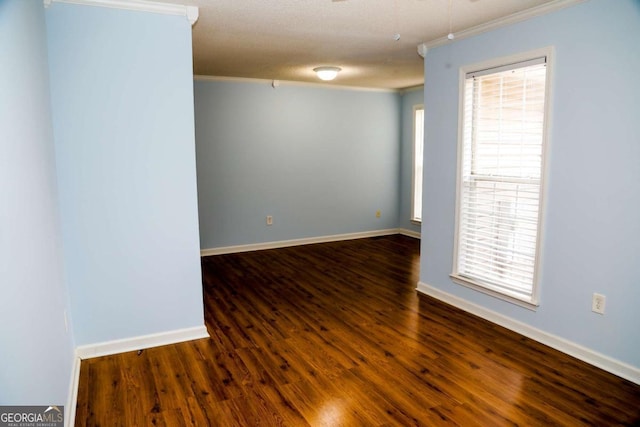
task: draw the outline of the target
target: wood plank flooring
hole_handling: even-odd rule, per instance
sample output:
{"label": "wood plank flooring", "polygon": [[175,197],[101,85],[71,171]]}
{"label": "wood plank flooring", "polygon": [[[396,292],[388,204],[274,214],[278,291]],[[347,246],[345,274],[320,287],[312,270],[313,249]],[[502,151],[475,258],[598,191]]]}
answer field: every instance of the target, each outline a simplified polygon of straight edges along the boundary
{"label": "wood plank flooring", "polygon": [[202,259],[206,324],[212,338],[82,361],[75,426],[435,426],[640,425],[640,387],[495,325],[417,293],[420,241],[400,235],[209,257]]}

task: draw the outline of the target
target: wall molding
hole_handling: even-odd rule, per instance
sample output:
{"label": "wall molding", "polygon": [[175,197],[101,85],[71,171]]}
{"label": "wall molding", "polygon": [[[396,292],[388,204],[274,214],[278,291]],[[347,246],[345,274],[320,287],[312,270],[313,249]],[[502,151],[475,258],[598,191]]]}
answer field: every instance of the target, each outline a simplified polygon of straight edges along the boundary
{"label": "wall molding", "polygon": [[402,93],[402,89],[375,88],[369,87],[350,86],[334,84],[321,83],[301,81],[264,79],[254,78],[218,76],[194,75],[194,81],[214,82],[251,83],[267,85],[273,88],[273,82],[276,81],[278,86],[290,86],[309,87],[340,90],[347,90],[365,92],[400,93]]}
{"label": "wall molding", "polygon": [[418,239],[421,239],[421,233],[416,231],[411,230],[409,229],[399,228],[398,230],[398,234],[401,234],[410,237]]}
{"label": "wall molding", "polygon": [[402,234],[410,237],[419,238],[419,234],[410,230],[397,228],[387,229],[362,232],[322,236],[298,239],[287,240],[250,244],[204,249],[200,251],[202,257],[207,256],[254,251],[281,248],[311,244],[332,242],[365,238],[384,236],[396,234]]}
{"label": "wall molding", "polygon": [[205,325],[195,327],[169,331],[129,338],[79,346],[76,349],[76,356],[80,359],[86,359],[144,349],[183,342],[197,339],[210,338]]}
{"label": "wall molding", "polygon": [[419,282],[416,289],[419,292],[432,297],[482,318],[532,339],[578,359],[637,384],[640,384],[640,368],[628,364],[553,334],[544,331],[466,300],[438,289],[423,282]]}
{"label": "wall molding", "polygon": [[550,2],[500,18],[454,33],[455,37],[453,41],[449,40],[446,36],[419,44],[418,47],[418,54],[424,58],[428,49],[433,48],[454,42],[458,40],[468,38],[509,25],[539,16],[554,12],[564,8],[572,6],[588,1],[589,0],[555,0]]}
{"label": "wall molding", "polygon": [[199,9],[195,6],[187,6],[178,4],[162,3],[144,0],[43,0],[45,8],[49,7],[53,3],[64,3],[120,9],[146,12],[170,15],[185,16],[193,27],[199,16]]}
{"label": "wall molding", "polygon": [[70,380],[68,396],[65,408],[65,427],[73,427],[75,424],[75,419],[79,384],[81,363],[81,359],[75,355],[74,357]]}

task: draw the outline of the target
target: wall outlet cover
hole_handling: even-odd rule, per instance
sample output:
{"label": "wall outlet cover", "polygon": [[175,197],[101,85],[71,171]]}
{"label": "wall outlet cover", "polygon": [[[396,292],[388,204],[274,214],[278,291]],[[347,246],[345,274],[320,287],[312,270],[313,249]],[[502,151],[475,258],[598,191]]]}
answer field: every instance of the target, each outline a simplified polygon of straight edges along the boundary
{"label": "wall outlet cover", "polygon": [[606,297],[602,294],[594,293],[592,299],[592,311],[599,314],[604,314],[605,310]]}

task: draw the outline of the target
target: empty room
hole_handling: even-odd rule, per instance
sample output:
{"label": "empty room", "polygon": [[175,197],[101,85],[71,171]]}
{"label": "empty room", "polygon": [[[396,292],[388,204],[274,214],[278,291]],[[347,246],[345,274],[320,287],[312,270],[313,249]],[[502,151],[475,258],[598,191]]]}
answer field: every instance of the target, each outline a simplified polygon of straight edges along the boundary
{"label": "empty room", "polygon": [[636,0],[43,0],[0,0],[0,425],[69,426],[367,426],[640,425],[640,120],[640,44],[640,2]]}

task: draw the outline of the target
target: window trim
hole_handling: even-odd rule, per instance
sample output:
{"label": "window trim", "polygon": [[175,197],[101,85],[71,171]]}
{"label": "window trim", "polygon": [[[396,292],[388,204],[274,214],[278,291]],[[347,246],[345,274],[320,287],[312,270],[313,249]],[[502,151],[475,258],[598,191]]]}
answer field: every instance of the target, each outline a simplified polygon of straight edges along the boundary
{"label": "window trim", "polygon": [[[411,197],[411,210],[410,221],[417,225],[422,225],[422,218],[419,219],[414,215],[415,211],[415,197],[416,191],[415,187],[416,177],[416,140],[417,128],[416,113],[419,109],[423,111],[422,131],[423,137],[423,156],[424,154],[424,104],[414,104],[412,111],[413,130],[412,135],[412,160]],[[423,177],[424,175],[424,158],[423,160]],[[422,194],[420,202],[422,203]]]}
{"label": "window trim", "polygon": [[[543,48],[489,60],[461,67],[459,71],[458,130],[456,182],[456,198],[452,272],[449,276],[453,282],[507,302],[535,311],[540,304],[540,281],[542,269],[546,207],[548,190],[547,185],[547,178],[549,170],[549,151],[550,135],[552,126],[551,117],[553,86],[554,46]],[[541,168],[539,206],[537,228],[537,243],[533,276],[531,300],[526,300],[493,290],[476,281],[458,275],[458,252],[460,217],[460,209],[463,180],[462,173],[463,167],[465,88],[465,82],[469,73],[510,65],[519,64],[540,57],[546,57],[547,70],[545,86],[545,94],[544,121],[542,135],[542,163]]]}

